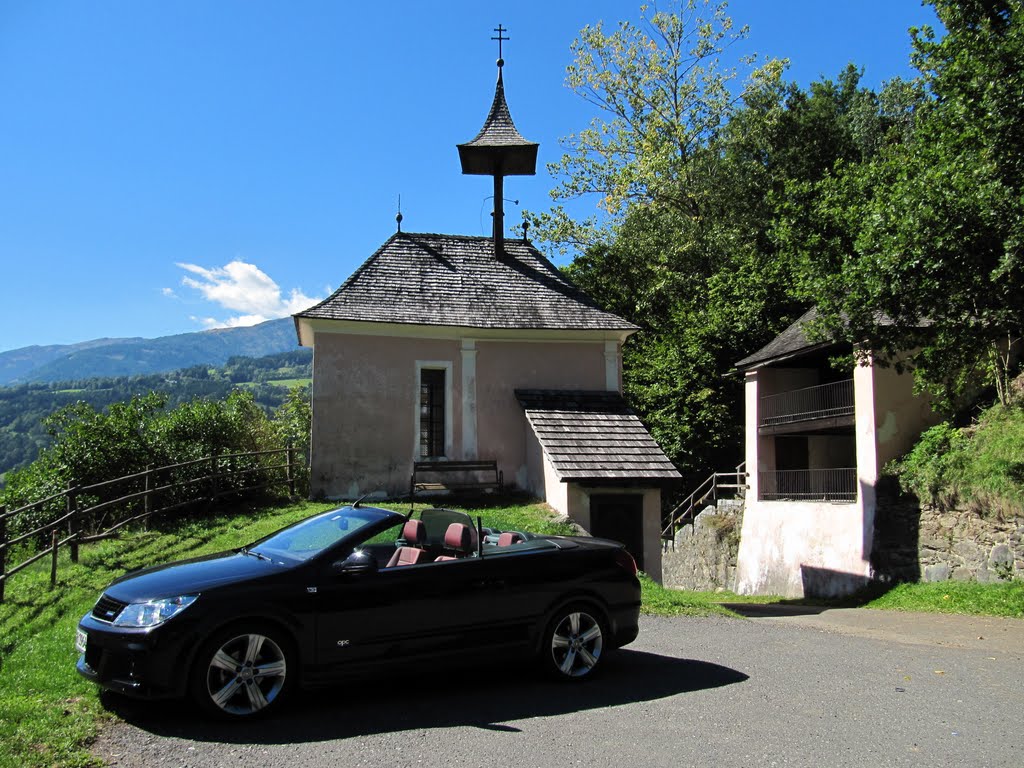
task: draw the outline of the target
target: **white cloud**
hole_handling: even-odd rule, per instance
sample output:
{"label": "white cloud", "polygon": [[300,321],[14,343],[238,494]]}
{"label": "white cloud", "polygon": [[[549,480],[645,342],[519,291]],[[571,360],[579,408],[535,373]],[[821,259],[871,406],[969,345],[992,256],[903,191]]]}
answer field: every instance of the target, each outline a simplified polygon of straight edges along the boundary
{"label": "white cloud", "polygon": [[177,298],[177,296],[173,289],[168,287],[161,288],[162,295],[166,297],[173,298]]}
{"label": "white cloud", "polygon": [[206,268],[194,264],[180,263],[176,265],[190,274],[182,278],[182,284],[199,292],[207,300],[231,312],[239,313],[225,319],[217,319],[213,317],[192,317],[207,328],[249,326],[272,319],[289,315],[307,308],[320,300],[307,296],[298,289],[292,289],[286,297],[276,282],[256,266],[240,260],[234,260],[222,267]]}

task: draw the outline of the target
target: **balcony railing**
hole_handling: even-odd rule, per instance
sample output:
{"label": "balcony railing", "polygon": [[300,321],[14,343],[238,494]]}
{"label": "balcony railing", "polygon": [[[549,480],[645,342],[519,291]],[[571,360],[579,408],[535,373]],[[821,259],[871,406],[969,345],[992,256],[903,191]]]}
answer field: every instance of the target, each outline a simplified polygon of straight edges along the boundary
{"label": "balcony railing", "polygon": [[853,378],[842,381],[799,389],[762,397],[760,401],[760,426],[764,427],[813,420],[854,415],[854,395]]}
{"label": "balcony railing", "polygon": [[855,468],[832,468],[822,469],[761,471],[758,475],[758,498],[763,501],[808,501],[855,502],[857,497],[857,472]]}

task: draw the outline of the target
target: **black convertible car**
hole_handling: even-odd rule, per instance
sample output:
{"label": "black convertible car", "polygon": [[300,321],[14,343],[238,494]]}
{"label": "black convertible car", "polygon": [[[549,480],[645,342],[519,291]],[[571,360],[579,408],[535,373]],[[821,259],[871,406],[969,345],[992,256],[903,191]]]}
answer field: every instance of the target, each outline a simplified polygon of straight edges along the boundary
{"label": "black convertible car", "polygon": [[310,517],[241,549],[138,571],[114,581],[80,623],[76,641],[79,673],[108,690],[144,698],[191,696],[200,707],[214,714],[240,719],[267,712],[297,686],[313,686],[397,662],[420,664],[430,658],[485,653],[491,659],[518,653],[535,657],[555,677],[571,680],[591,675],[607,651],[631,642],[637,635],[641,593],[633,559],[619,543],[594,538],[547,536],[485,528],[462,512],[432,508],[410,516],[357,504]]}

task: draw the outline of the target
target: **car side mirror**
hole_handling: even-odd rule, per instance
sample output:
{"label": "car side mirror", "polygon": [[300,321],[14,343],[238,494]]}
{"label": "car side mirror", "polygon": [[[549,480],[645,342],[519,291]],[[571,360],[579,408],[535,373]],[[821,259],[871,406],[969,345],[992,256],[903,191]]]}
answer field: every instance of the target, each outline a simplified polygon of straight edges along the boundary
{"label": "car side mirror", "polygon": [[356,550],[346,558],[344,560],[333,563],[332,570],[335,574],[342,575],[362,575],[374,573],[378,572],[378,565],[376,560],[371,553],[361,550]]}

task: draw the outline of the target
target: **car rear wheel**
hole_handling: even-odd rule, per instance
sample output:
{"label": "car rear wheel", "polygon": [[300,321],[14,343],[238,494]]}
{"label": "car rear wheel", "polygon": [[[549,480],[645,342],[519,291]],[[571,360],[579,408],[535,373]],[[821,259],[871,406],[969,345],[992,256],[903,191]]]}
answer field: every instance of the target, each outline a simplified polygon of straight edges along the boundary
{"label": "car rear wheel", "polygon": [[217,716],[233,719],[243,719],[263,715],[275,708],[291,686],[296,669],[287,639],[278,630],[262,625],[234,627],[219,633],[208,642],[198,656],[193,672],[192,691],[194,699],[206,711]]}
{"label": "car rear wheel", "polygon": [[591,676],[600,665],[606,634],[604,620],[598,611],[586,605],[572,605],[560,610],[549,624],[542,648],[542,661],[547,671],[557,678],[565,680],[578,680]]}

